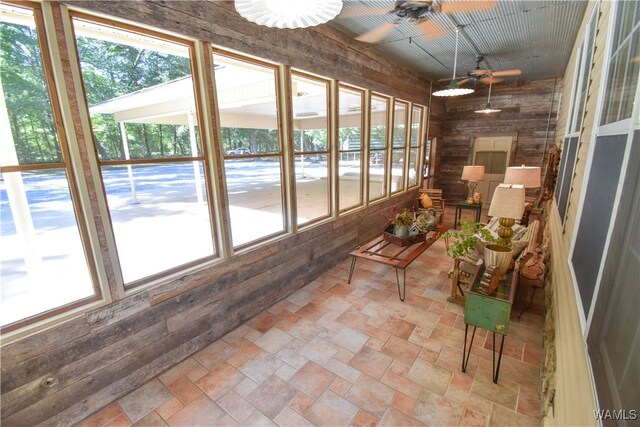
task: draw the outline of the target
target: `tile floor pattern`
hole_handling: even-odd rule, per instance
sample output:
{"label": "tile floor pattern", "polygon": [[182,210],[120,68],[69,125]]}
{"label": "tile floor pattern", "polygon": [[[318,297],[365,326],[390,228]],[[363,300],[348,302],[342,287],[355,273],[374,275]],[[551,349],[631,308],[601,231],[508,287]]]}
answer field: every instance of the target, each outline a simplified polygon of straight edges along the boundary
{"label": "tile floor pattern", "polygon": [[81,426],[272,426],[457,425],[470,426],[540,425],[539,377],[542,349],[542,315],[528,311],[519,322],[513,315],[497,385],[492,383],[492,335],[478,328],[467,373],[460,371],[464,334],[463,307],[445,301],[450,291],[446,274],[453,262],[444,254],[444,243],[439,241],[416,260],[407,270],[407,299],[399,302],[394,272],[391,268],[359,259],[351,285],[346,284],[350,263],[348,259],[295,293],[136,390],[83,421]]}

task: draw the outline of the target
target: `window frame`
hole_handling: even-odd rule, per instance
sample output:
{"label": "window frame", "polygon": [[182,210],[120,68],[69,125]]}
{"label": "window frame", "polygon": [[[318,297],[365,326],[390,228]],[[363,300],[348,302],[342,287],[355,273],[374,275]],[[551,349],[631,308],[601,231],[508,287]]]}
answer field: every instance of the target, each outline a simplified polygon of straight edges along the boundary
{"label": "window frame", "polygon": [[[272,69],[274,74],[277,131],[279,142],[279,152],[265,153],[254,153],[246,155],[225,155],[221,136],[222,126],[218,126],[217,142],[219,146],[215,148],[219,153],[221,160],[221,177],[224,182],[224,197],[228,200],[226,177],[225,161],[229,159],[247,159],[265,157],[279,157],[280,169],[280,192],[282,211],[283,230],[237,245],[233,245],[232,229],[230,220],[227,237],[234,254],[258,246],[277,237],[291,233],[292,225],[289,221],[289,209],[286,192],[287,180],[286,171],[289,167],[286,163],[285,153],[288,149],[288,145],[292,145],[287,136],[288,131],[283,125],[282,100],[281,89],[285,88],[285,83],[290,84],[291,80],[282,78],[281,65],[212,45],[211,50],[214,68],[216,55],[257,66]],[[219,103],[217,91],[214,91],[216,109],[212,112],[219,122]],[[229,203],[225,203],[225,215],[230,219]],[[215,71],[212,77],[215,87]],[[292,222],[296,222],[297,218],[292,218]]]}
{"label": "window frame", "polygon": [[37,36],[45,82],[45,89],[49,98],[54,122],[54,128],[59,144],[62,162],[51,162],[0,166],[0,173],[21,173],[27,171],[35,171],[60,169],[65,172],[67,184],[86,263],[93,291],[93,295],[59,306],[5,325],[1,328],[3,334],[15,331],[38,322],[44,321],[59,315],[102,300],[104,295],[91,241],[86,212],[81,202],[80,192],[77,184],[76,175],[66,130],[64,118],[55,81],[54,66],[49,46],[49,35],[42,4],[38,3],[6,0],[5,3],[11,6],[31,10],[33,14],[34,23]]}
{"label": "window frame", "polygon": [[[390,139],[389,174],[389,194],[392,195],[398,194],[410,190],[407,188],[408,176],[408,154],[409,123],[409,119],[411,108],[411,102],[394,97],[392,102]],[[393,150],[404,150],[402,170],[403,176],[401,181],[402,187],[392,192],[393,172],[392,174],[393,158]],[[401,104],[405,106],[404,131],[403,142],[403,146],[394,146],[394,138],[396,122],[395,120],[396,116],[396,104]]]}
{"label": "window frame", "polygon": [[[416,188],[421,185],[421,160],[423,157],[422,148],[424,144],[424,120],[426,107],[420,104],[415,103],[411,103],[411,116],[409,122],[409,126],[408,145],[406,161],[406,168],[405,172],[406,176],[406,190],[408,191]],[[413,185],[409,185],[409,177],[411,153],[411,149],[417,149],[415,170],[416,176],[416,183]],[[413,120],[414,108],[417,108],[419,113],[418,124],[416,132],[417,132],[416,145],[412,145],[411,137],[413,134]]]}
{"label": "window frame", "polygon": [[[339,215],[363,207],[365,202],[364,185],[365,172],[364,164],[366,139],[365,118],[366,113],[365,106],[366,90],[350,84],[341,81],[337,81],[336,88],[337,94],[336,101],[336,127],[335,131],[338,139],[335,142],[337,159],[335,166],[336,175],[335,178],[337,193],[337,206]],[[356,92],[360,94],[360,149],[356,150],[344,150],[339,146],[340,120],[340,93],[343,89],[347,91]],[[344,208],[340,205],[340,157],[342,153],[360,153],[359,201],[354,205]]]}
{"label": "window frame", "polygon": [[[334,145],[332,140],[334,135],[331,129],[331,79],[315,75],[302,70],[292,69],[290,73],[290,78],[288,82],[290,88],[293,89],[293,80],[294,76],[305,79],[311,80],[315,82],[325,84],[326,90],[326,105],[327,147],[326,151],[317,151],[311,152],[303,151],[297,152],[295,148],[295,141],[291,141],[292,158],[294,178],[294,184],[296,188],[296,195],[295,199],[296,209],[295,208],[296,216],[294,219],[296,230],[302,230],[308,227],[327,220],[332,217],[332,192],[331,192],[333,177],[331,163],[333,156]],[[297,182],[295,176],[295,161],[297,155],[307,155],[322,154],[323,152],[326,156],[327,160],[327,214],[301,224],[298,221],[298,213]],[[291,109],[292,110],[291,125],[292,131],[296,131],[293,128],[293,122],[295,119],[293,111],[293,99]]]}
{"label": "window frame", "polygon": [[[121,268],[121,264],[118,256],[112,257],[117,273],[115,279],[118,286],[123,288],[125,292],[140,289],[150,285],[156,285],[167,281],[175,274],[220,258],[220,250],[217,237],[214,191],[212,181],[210,159],[207,144],[201,135],[200,142],[200,155],[162,158],[145,159],[101,160],[96,153],[95,160],[98,169],[96,178],[100,181],[101,195],[108,214],[108,228],[104,231],[109,234],[109,240],[112,246],[108,248],[109,252],[117,254],[117,244],[102,172],[103,167],[116,166],[134,166],[154,164],[182,163],[187,162],[200,162],[202,166],[210,226],[211,239],[213,251],[212,255],[204,257],[125,283]],[[74,19],[82,20],[165,41],[184,46],[188,49],[196,110],[195,115],[198,129],[202,130],[204,121],[202,102],[199,85],[199,70],[196,58],[195,42],[188,39],[166,34],[146,28],[103,17],[90,14],[75,10],[69,10],[70,36],[73,43],[72,47],[76,56],[78,69],[80,73],[79,80],[83,97],[81,107],[85,108],[89,127],[93,130],[80,59],[75,31]],[[91,142],[94,150],[96,146],[95,139],[92,134]]]}
{"label": "window frame", "polygon": [[[390,177],[389,165],[390,139],[390,131],[391,127],[390,122],[391,110],[393,98],[378,92],[370,91],[369,96],[369,107],[367,112],[369,119],[369,125],[367,142],[368,148],[367,163],[367,178],[369,181],[368,186],[367,197],[368,203],[386,199],[389,197]],[[377,97],[377,101],[384,101],[386,105],[385,118],[385,139],[383,148],[373,148],[371,145],[371,122],[373,99]],[[383,181],[384,193],[380,196],[375,198],[371,198],[370,179],[370,169],[371,155],[376,152],[384,152],[384,166]]]}

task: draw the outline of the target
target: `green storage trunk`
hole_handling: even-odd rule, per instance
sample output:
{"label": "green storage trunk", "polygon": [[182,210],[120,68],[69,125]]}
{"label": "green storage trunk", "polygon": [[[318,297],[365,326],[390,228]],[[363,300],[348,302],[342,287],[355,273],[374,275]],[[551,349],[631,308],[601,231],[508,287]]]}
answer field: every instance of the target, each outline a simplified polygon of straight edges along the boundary
{"label": "green storage trunk", "polygon": [[512,271],[508,272],[505,280],[501,281],[496,292],[491,295],[485,295],[478,292],[480,285],[480,281],[484,268],[480,267],[476,272],[474,281],[471,289],[466,295],[464,315],[465,324],[478,327],[503,335],[507,335],[509,328],[511,309],[515,294],[517,275]]}

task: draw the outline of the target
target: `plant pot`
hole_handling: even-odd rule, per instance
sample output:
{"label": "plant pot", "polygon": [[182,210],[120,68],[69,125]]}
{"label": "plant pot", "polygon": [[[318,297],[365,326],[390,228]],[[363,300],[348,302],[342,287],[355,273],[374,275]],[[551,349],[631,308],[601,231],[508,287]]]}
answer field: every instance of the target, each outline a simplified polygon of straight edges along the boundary
{"label": "plant pot", "polygon": [[484,252],[484,259],[485,265],[489,266],[492,265],[497,267],[500,273],[500,279],[504,279],[508,268],[512,259],[512,252],[511,248],[502,245],[490,244],[485,247]]}
{"label": "plant pot", "polygon": [[395,226],[394,229],[394,234],[398,237],[404,238],[408,236],[409,234],[408,227],[406,226]]}

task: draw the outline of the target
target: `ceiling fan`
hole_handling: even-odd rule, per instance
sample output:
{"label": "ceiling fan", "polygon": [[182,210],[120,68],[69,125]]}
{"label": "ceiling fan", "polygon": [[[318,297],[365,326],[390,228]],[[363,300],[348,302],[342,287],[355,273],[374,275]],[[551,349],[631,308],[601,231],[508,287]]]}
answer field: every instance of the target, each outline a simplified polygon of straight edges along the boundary
{"label": "ceiling fan", "polygon": [[459,12],[468,12],[494,9],[498,0],[458,1],[451,1],[443,0],[439,2],[432,0],[400,0],[395,2],[395,6],[393,10],[378,7],[361,10],[345,11],[339,16],[346,17],[381,15],[395,15],[394,20],[381,25],[366,32],[356,37],[356,40],[371,44],[376,43],[384,39],[403,18],[415,24],[424,35],[430,38],[437,38],[446,34],[447,30],[437,23],[430,19],[437,13],[449,14]]}
{"label": "ceiling fan", "polygon": [[[492,70],[480,67],[480,63],[485,59],[482,55],[475,56],[476,67],[467,72],[466,76],[458,77],[456,78],[458,86],[466,85],[469,82],[485,84],[497,83],[503,80],[499,77],[517,76],[521,74],[521,70],[517,69],[505,70]],[[437,80],[440,81],[450,81],[450,78]]]}

